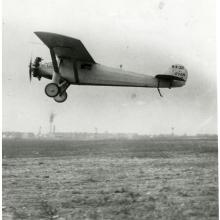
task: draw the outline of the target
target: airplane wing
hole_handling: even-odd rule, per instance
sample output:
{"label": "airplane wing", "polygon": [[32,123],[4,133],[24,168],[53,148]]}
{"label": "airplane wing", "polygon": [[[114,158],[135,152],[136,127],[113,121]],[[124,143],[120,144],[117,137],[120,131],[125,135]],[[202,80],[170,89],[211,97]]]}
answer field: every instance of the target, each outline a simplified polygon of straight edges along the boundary
{"label": "airplane wing", "polygon": [[55,54],[60,58],[66,58],[66,59],[70,58],[74,60],[86,62],[94,64],[95,63],[96,63],[89,53],[80,40],[65,36],[53,33],[45,32],[35,32],[35,33],[43,42],[50,50],[54,67],[57,68],[57,65],[55,61]]}

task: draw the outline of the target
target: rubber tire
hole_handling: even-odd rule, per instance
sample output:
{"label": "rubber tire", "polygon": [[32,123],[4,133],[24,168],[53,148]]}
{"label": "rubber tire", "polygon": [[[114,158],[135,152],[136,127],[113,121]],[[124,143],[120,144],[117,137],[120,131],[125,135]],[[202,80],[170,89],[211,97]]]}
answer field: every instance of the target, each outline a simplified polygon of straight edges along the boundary
{"label": "rubber tire", "polygon": [[62,95],[63,98],[61,100],[60,94],[59,94],[55,97],[54,98],[55,101],[59,103],[61,103],[65,101],[66,101],[66,100],[68,96],[66,92],[66,90]]}
{"label": "rubber tire", "polygon": [[[57,84],[53,83],[50,83],[46,85],[45,90],[46,95],[50,97],[56,97],[59,93],[59,86],[58,88]],[[47,90],[50,89],[48,87],[50,86],[54,86],[55,91],[56,90],[54,94],[49,94]]]}

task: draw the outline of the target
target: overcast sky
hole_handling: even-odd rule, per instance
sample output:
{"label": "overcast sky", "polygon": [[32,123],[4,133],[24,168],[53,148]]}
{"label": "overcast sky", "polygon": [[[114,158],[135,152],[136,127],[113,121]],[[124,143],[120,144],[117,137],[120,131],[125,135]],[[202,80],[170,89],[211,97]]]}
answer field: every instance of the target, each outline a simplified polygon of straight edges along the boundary
{"label": "overcast sky", "polygon": [[[186,0],[114,0],[109,1],[97,0],[10,0],[3,0],[3,7],[3,131],[30,131],[37,132],[41,125],[43,132],[49,131],[49,116],[51,112],[55,113],[56,131],[84,131],[93,132],[96,127],[99,132],[134,132],[151,134],[170,133],[171,127],[175,127],[175,134],[217,133],[217,101],[215,47],[215,0]],[[88,50],[96,62],[109,66],[118,67],[121,63],[125,69],[144,74],[161,74],[172,64],[182,64],[188,69],[189,75],[187,83],[185,87],[174,89],[161,89],[164,98],[160,97],[156,89],[140,88],[100,87],[72,86],[68,88],[68,100],[62,104],[56,103],[44,94],[44,87],[49,81],[45,79],[39,81],[35,78],[30,85],[28,77],[28,64],[30,57],[41,56],[46,61],[50,61],[49,51],[33,33],[35,31],[44,31],[58,33],[80,39]]]}

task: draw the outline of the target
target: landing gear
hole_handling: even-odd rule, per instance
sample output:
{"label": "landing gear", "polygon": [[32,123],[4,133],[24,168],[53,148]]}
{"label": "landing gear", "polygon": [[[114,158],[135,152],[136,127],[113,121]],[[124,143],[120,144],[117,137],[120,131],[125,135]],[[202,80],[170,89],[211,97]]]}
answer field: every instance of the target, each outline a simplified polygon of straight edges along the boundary
{"label": "landing gear", "polygon": [[55,101],[59,103],[60,103],[64,102],[67,98],[67,94],[66,91],[70,84],[69,82],[64,80],[61,82],[60,83],[59,78],[56,78],[58,79],[54,81],[56,82],[50,83],[47,85],[46,84],[45,91],[46,95],[50,97],[54,98]]}
{"label": "landing gear", "polygon": [[45,92],[47,96],[52,97],[56,97],[58,95],[59,91],[59,86],[58,88],[57,84],[53,83],[49,83],[45,88]]}
{"label": "landing gear", "polygon": [[67,98],[67,94],[65,90],[62,94],[58,94],[58,95],[54,97],[54,100],[59,103],[60,103],[64,102]]}

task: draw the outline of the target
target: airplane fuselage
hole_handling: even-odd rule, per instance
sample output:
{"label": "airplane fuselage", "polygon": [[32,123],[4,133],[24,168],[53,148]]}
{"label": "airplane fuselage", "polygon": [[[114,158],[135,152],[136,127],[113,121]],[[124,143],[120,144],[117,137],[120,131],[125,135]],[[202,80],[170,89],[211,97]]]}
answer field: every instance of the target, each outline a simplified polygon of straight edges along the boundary
{"label": "airplane fuselage", "polygon": [[[73,66],[73,62],[66,59],[61,61],[59,66],[59,70],[61,78],[68,81],[70,84],[85,85],[108,86],[116,86],[139,87],[148,87],[153,88],[157,87],[158,83],[158,79],[154,76],[136,73],[130,71],[126,71],[122,69],[114,68],[99,64],[92,64],[81,62],[77,62]],[[44,78],[52,79],[53,73],[54,72],[52,63],[45,63],[40,65],[39,70]],[[180,87],[185,85],[185,81],[173,80],[172,87]],[[162,79],[160,82],[160,88],[165,88],[169,87],[170,82]]]}

